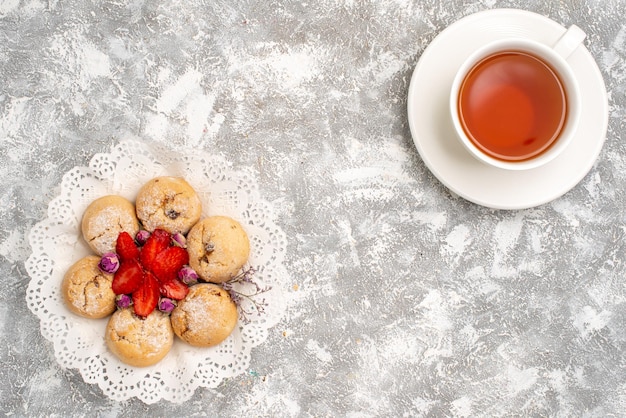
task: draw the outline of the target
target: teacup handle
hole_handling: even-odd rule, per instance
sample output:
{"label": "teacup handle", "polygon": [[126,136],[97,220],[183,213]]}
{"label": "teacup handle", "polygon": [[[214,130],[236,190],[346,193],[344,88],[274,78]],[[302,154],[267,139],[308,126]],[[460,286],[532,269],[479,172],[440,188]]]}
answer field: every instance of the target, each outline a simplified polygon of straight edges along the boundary
{"label": "teacup handle", "polygon": [[553,50],[566,60],[582,42],[586,36],[582,29],[575,25],[571,25],[563,35],[558,40],[553,47]]}

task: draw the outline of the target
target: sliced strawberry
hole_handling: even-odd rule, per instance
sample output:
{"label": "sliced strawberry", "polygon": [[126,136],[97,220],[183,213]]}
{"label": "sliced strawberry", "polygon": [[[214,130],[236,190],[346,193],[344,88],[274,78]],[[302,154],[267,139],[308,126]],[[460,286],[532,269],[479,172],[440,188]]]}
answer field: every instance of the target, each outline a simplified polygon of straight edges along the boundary
{"label": "sliced strawberry", "polygon": [[177,279],[172,279],[160,285],[160,291],[163,296],[173,299],[177,300],[181,300],[185,298],[189,291],[189,287]]}
{"label": "sliced strawberry", "polygon": [[159,285],[155,277],[150,272],[146,272],[141,285],[132,295],[134,310],[135,314],[142,317],[146,317],[156,308],[160,296]]}
{"label": "sliced strawberry", "polygon": [[128,232],[122,231],[118,236],[116,243],[116,252],[122,260],[126,260],[135,259],[139,257],[140,252],[136,245],[134,240]]}
{"label": "sliced strawberry", "polygon": [[144,272],[137,259],[130,259],[122,261],[119,268],[115,274],[112,283],[112,289],[115,294],[128,294],[132,293],[138,289],[142,283]]}
{"label": "sliced strawberry", "polygon": [[161,282],[166,282],[177,277],[177,272],[186,264],[189,262],[189,255],[186,249],[176,246],[171,246],[160,252],[152,264],[150,269]]}
{"label": "sliced strawberry", "polygon": [[171,233],[161,229],[156,229],[150,236],[144,245],[141,250],[140,258],[143,266],[151,271],[154,263],[159,253],[166,249],[170,246],[171,238]]}

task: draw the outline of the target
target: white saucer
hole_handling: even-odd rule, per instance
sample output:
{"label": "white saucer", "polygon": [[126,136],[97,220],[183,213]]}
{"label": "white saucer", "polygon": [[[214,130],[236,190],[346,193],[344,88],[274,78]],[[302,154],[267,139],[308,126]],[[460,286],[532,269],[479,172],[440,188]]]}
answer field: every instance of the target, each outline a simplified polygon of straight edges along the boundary
{"label": "white saucer", "polygon": [[580,46],[568,59],[579,82],[583,102],[582,117],[577,132],[568,148],[554,160],[546,165],[535,169],[523,171],[513,171],[494,168],[478,161],[463,148],[453,129],[448,104],[449,93],[455,73],[463,61],[473,50],[490,41],[513,36],[523,36],[551,45],[566,31],[564,27],[546,17],[531,12],[509,9],[497,9],[477,13],[459,20],[440,33],[424,51],[412,75],[408,97],[408,120],[414,143],[425,164],[438,179],[453,192],[474,203],[496,209],[523,209],[540,205],[559,197],[579,183],[592,167],[604,143],[608,121],[608,104],[604,81],[595,61],[584,46]]}

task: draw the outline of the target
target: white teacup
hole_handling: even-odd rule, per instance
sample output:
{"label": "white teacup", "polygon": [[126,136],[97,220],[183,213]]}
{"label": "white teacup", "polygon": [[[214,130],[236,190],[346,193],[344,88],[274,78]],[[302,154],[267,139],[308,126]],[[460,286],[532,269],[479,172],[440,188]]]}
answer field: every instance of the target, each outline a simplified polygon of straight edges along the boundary
{"label": "white teacup", "polygon": [[584,32],[573,24],[553,46],[524,38],[511,38],[494,41],[478,49],[465,60],[458,70],[452,85],[450,96],[450,110],[454,127],[462,144],[477,159],[491,166],[512,170],[523,170],[535,168],[545,164],[557,157],[569,144],[577,129],[581,113],[581,98],[577,80],[567,59],[585,38]]}

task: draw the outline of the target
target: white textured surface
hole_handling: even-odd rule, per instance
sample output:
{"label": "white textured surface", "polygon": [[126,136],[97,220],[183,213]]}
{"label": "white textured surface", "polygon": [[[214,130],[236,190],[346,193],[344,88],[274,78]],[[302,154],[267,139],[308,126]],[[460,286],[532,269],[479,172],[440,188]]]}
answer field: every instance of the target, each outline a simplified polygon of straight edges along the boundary
{"label": "white textured surface", "polygon": [[[16,0],[0,2],[0,290],[3,294],[0,393],[1,410],[8,415],[107,416],[147,415],[300,416],[621,416],[626,409],[626,207],[626,3],[622,1],[490,1],[325,0],[309,3],[248,1],[99,2]],[[198,390],[186,404],[113,402],[73,370],[61,370],[25,303],[28,230],[42,218],[65,172],[126,137],[173,146],[197,147],[222,154],[237,167],[247,167],[257,172],[262,196],[277,208],[280,226],[288,236],[286,265],[293,278],[286,317],[271,331],[267,341],[253,351],[249,373],[228,380],[215,390]],[[470,13],[496,7],[517,7],[541,13],[566,26],[576,24],[588,34],[585,44],[598,63],[607,84],[610,111],[607,140],[596,165],[577,187],[556,201],[534,209],[510,212],[485,209],[451,195],[426,169],[412,144],[406,117],[406,95],[411,72],[425,47],[445,26]]]}

